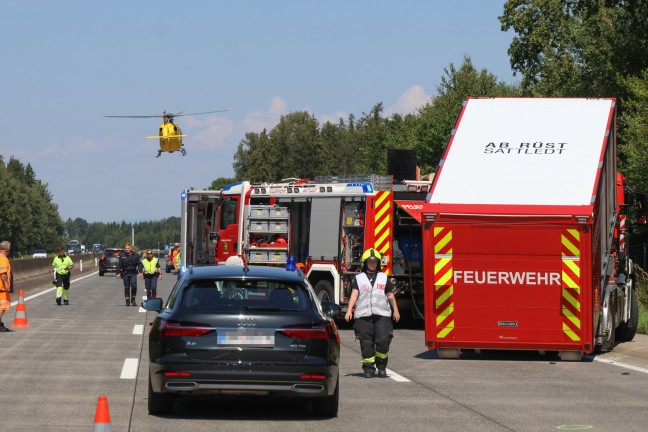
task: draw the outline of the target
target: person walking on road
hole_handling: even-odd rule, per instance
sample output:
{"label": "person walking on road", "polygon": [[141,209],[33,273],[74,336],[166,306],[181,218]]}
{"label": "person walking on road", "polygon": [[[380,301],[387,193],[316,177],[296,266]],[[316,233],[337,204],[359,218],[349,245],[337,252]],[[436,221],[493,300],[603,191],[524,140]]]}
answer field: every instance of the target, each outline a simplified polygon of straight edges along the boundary
{"label": "person walking on road", "polygon": [[7,256],[10,254],[11,244],[9,241],[2,241],[0,244],[0,332],[9,332],[13,331],[6,327],[2,321],[2,317],[7,310],[10,310],[11,300],[11,292],[13,292],[13,283],[10,263]]}
{"label": "person walking on road", "polygon": [[157,258],[153,256],[152,250],[148,249],[142,262],[143,269],[142,278],[144,279],[147,299],[157,298],[157,281],[162,279],[162,272]]}
{"label": "person walking on road", "polygon": [[[353,278],[350,283],[351,293],[345,318],[348,323],[354,315],[355,319],[354,332],[359,339],[362,358],[362,366],[365,378],[373,377],[377,369],[379,378],[387,378],[388,353],[393,334],[392,313],[394,321],[398,322],[400,318],[395,296],[395,287],[387,275],[378,268],[382,255],[381,253],[372,248],[365,251],[362,256],[363,270]],[[357,302],[357,306],[354,314],[353,309]]]}
{"label": "person walking on road", "polygon": [[60,247],[58,250],[58,254],[53,261],[51,267],[55,272],[56,300],[56,305],[61,305],[61,301],[62,297],[65,305],[69,305],[69,295],[71,271],[74,266],[72,259],[66,255],[65,247]]}
{"label": "person walking on road", "polygon": [[116,274],[116,278],[121,278],[123,282],[126,307],[128,305],[137,306],[136,299],[135,299],[137,288],[137,277],[138,273],[141,273],[143,267],[139,255],[132,250],[132,246],[129,244],[125,244],[124,251],[120,253]]}

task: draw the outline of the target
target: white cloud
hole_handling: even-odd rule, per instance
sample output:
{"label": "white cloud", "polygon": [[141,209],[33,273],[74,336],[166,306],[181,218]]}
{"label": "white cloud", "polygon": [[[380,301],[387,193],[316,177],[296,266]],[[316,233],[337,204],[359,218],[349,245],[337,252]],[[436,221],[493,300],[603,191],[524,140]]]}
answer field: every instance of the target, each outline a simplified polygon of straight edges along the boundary
{"label": "white cloud", "polygon": [[417,109],[429,102],[432,96],[427,94],[421,85],[416,84],[411,87],[404,93],[400,96],[394,104],[386,108],[384,112],[386,116],[390,116],[396,113],[405,115],[416,112]]}
{"label": "white cloud", "polygon": [[240,140],[244,138],[246,133],[251,132],[260,133],[264,128],[270,130],[278,123],[281,116],[287,113],[288,102],[277,96],[271,100],[268,108],[252,111],[239,121],[230,120],[227,112],[214,115],[180,118],[183,133],[189,135],[183,140],[187,148],[213,149],[228,150],[233,154]]}

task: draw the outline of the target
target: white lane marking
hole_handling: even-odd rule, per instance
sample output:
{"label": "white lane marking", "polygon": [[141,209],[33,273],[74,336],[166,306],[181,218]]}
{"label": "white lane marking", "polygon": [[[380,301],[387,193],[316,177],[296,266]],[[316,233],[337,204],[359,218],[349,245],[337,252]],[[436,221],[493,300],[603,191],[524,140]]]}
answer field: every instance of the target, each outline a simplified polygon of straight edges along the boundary
{"label": "white lane marking", "polygon": [[635,371],[648,374],[648,369],[642,367],[636,366],[621,362],[604,358],[601,358],[597,356],[598,357],[594,357],[594,361],[602,362],[605,363],[629,369]]}
{"label": "white lane marking", "polygon": [[410,380],[400,375],[392,370],[388,368],[386,370],[388,374],[388,377],[398,382],[411,382]]}
{"label": "white lane marking", "polygon": [[143,295],[141,299],[143,301],[147,300],[148,299],[146,295]]}
{"label": "white lane marking", "polygon": [[144,332],[144,325],[138,324],[139,325],[135,325],[133,329],[133,334],[136,335],[142,335]]}
{"label": "white lane marking", "polygon": [[[52,287],[33,295],[24,298],[24,302],[40,296],[56,290],[56,287]],[[81,280],[94,275],[98,273],[99,272],[96,272],[71,280],[71,283],[74,282]],[[13,301],[15,302],[11,302],[11,306],[14,306],[18,304],[18,301]]]}
{"label": "white lane marking", "polygon": [[145,308],[144,310],[144,308],[140,306],[139,309],[140,314],[141,312],[145,312],[143,313],[147,312]]}
{"label": "white lane marking", "polygon": [[120,378],[123,379],[135,379],[137,376],[137,374],[139,359],[135,358],[126,358],[123,366]]}

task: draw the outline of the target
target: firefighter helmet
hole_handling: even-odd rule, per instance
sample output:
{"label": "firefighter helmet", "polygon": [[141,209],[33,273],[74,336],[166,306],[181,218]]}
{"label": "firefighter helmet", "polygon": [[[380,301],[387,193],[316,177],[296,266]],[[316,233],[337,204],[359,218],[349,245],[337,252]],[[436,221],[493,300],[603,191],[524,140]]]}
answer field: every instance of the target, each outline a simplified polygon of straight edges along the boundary
{"label": "firefighter helmet", "polygon": [[372,248],[370,248],[365,251],[362,256],[362,260],[363,266],[367,260],[371,258],[373,258],[379,261],[381,260],[382,256],[382,254],[378,251]]}

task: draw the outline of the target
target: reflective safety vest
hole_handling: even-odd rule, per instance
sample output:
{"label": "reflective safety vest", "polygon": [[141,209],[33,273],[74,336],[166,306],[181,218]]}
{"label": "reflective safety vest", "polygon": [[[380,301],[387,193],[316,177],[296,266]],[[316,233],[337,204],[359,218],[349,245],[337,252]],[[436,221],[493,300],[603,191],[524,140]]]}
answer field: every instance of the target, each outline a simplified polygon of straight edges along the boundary
{"label": "reflective safety vest", "polygon": [[153,257],[150,261],[146,258],[142,260],[142,262],[144,269],[144,273],[147,274],[153,274],[158,273],[157,266],[158,262],[157,258]]}
{"label": "reflective safety vest", "polygon": [[67,267],[73,265],[73,260],[67,255],[62,258],[58,256],[55,257],[53,261],[52,266],[54,266],[57,273],[63,275],[70,273]]}
{"label": "reflective safety vest", "polygon": [[181,255],[179,252],[175,258],[176,262],[175,263],[175,267],[178,271],[181,265]]}
{"label": "reflective safety vest", "polygon": [[354,318],[367,317],[373,315],[377,315],[391,317],[391,310],[388,299],[385,293],[387,281],[387,275],[381,271],[377,273],[375,282],[372,286],[366,273],[362,272],[355,276],[359,292],[358,300],[355,306]]}

